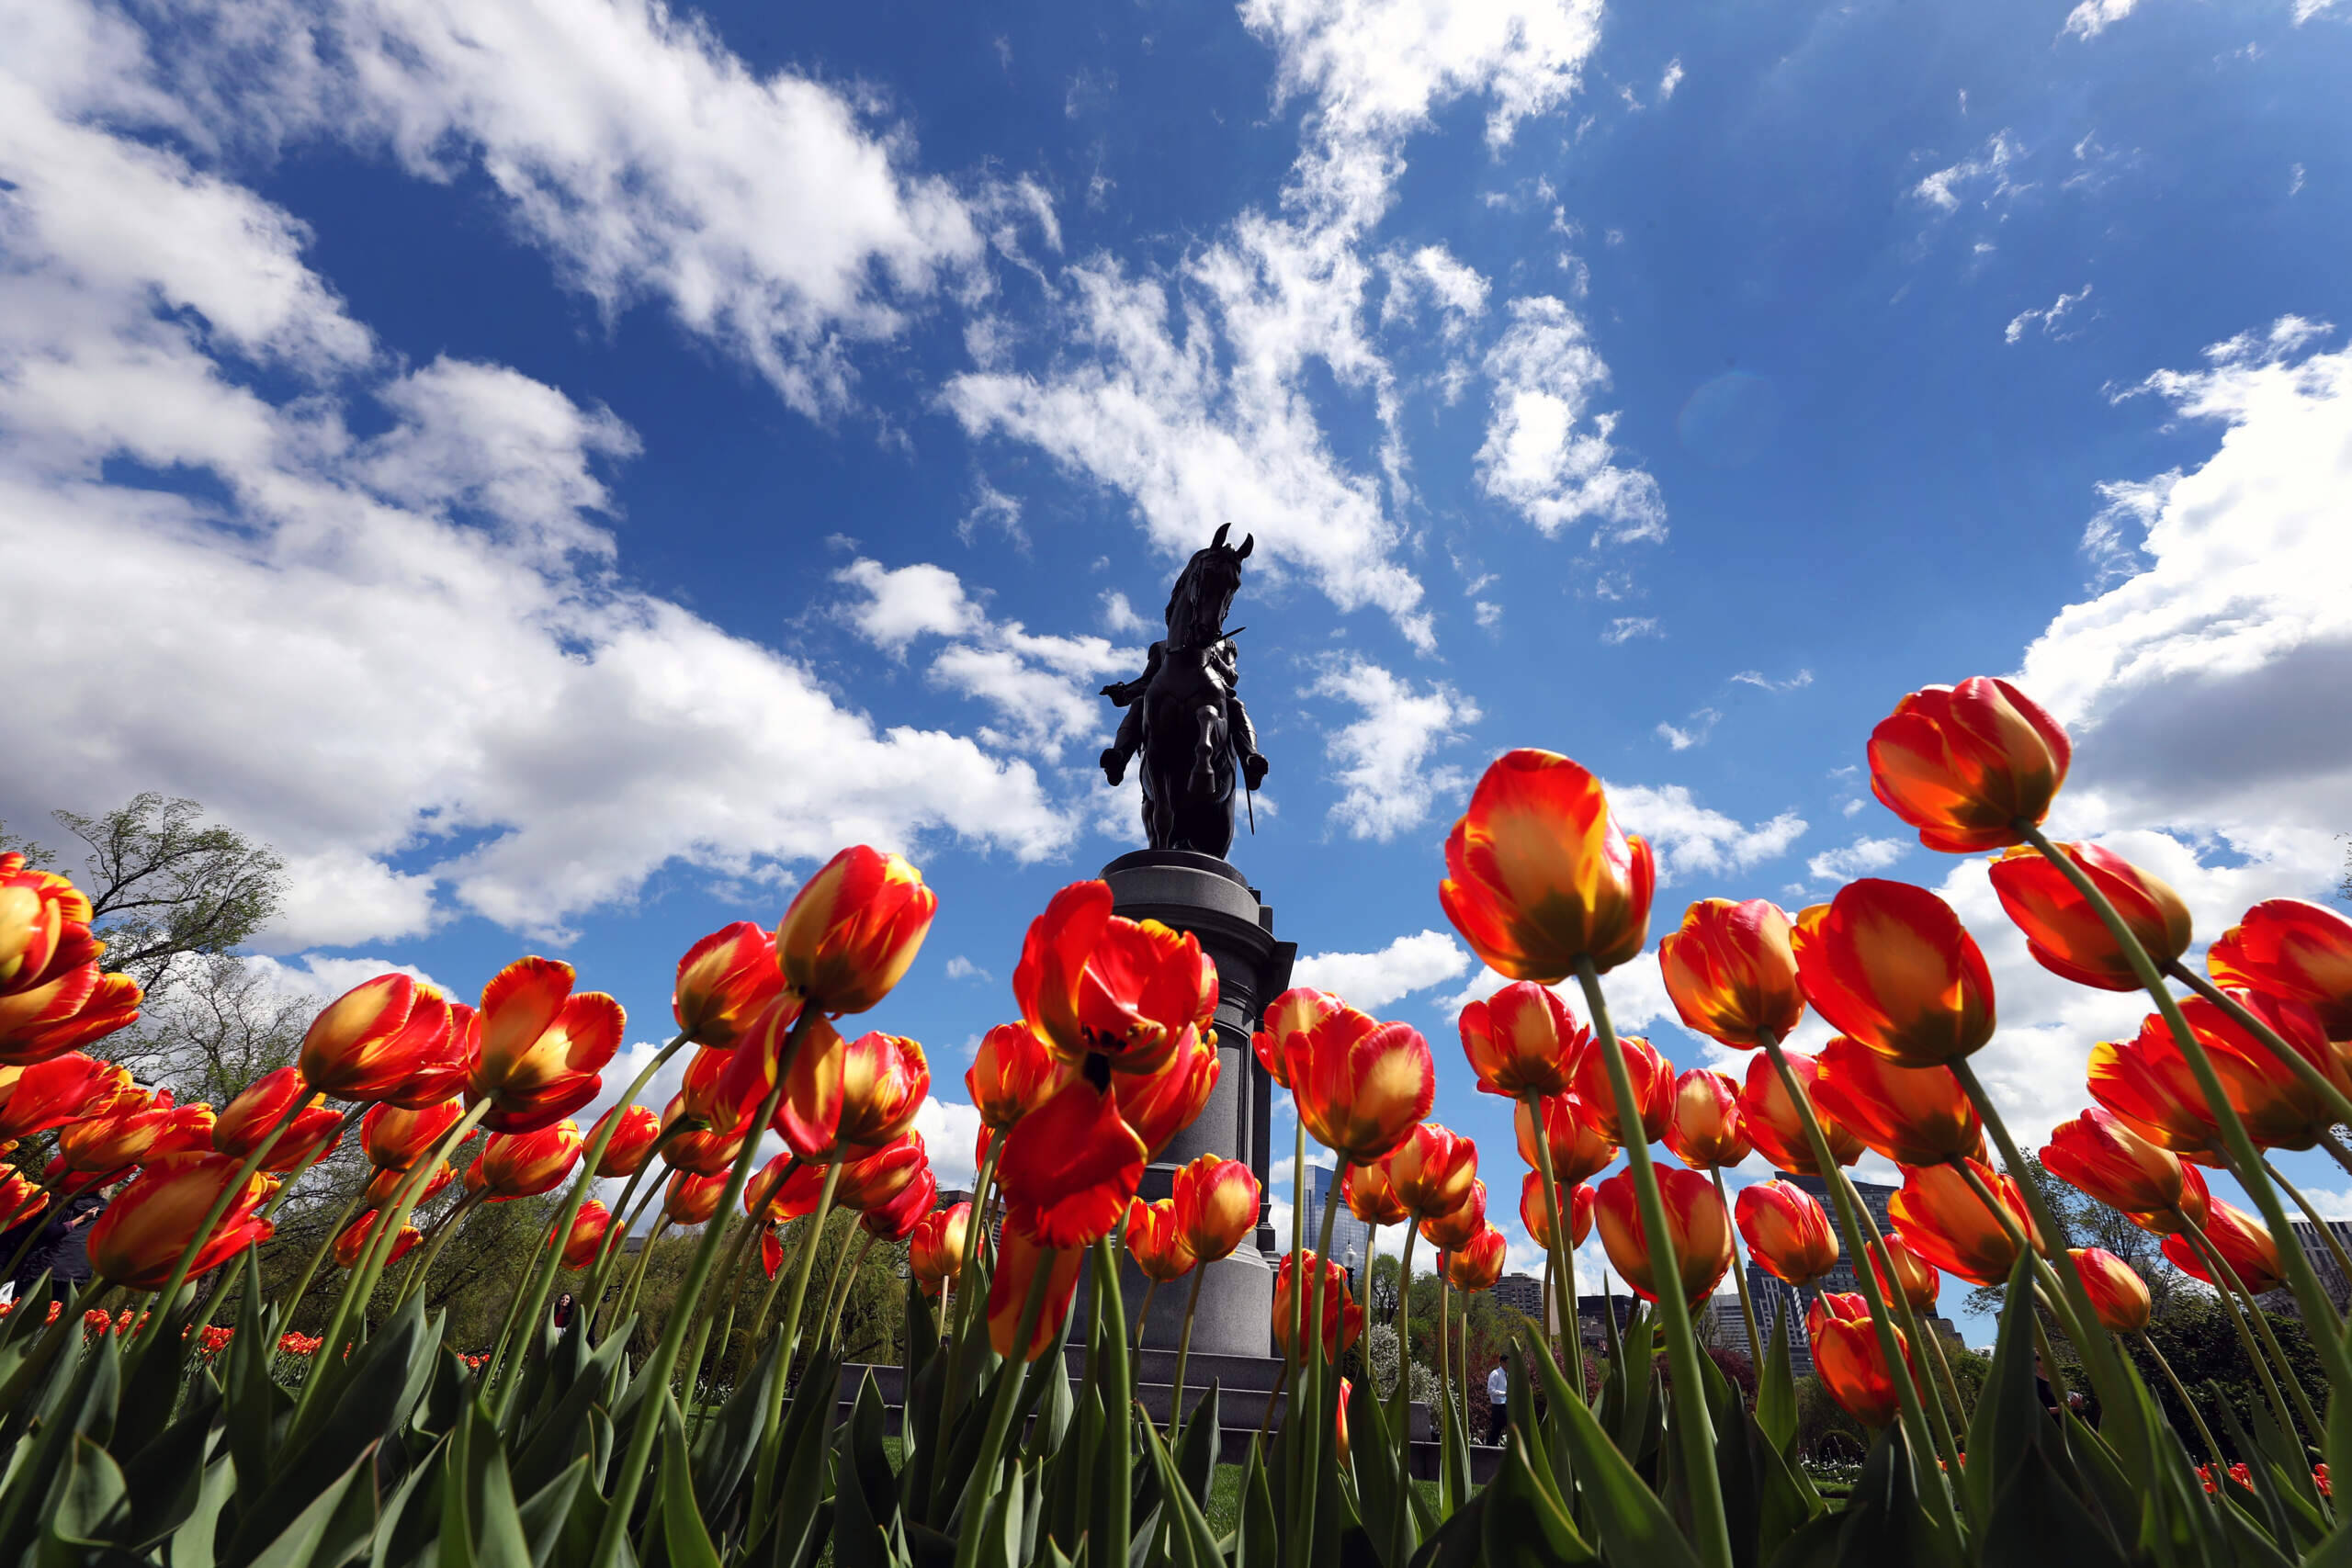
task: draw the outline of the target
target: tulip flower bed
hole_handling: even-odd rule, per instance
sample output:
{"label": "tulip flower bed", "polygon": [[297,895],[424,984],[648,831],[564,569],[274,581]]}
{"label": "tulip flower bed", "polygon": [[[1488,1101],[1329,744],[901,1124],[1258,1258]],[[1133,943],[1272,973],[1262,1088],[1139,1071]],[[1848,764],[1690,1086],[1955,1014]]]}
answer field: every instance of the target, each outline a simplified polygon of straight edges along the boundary
{"label": "tulip flower bed", "polygon": [[[1115,917],[1099,881],[1064,888],[1029,928],[1012,980],[1020,1017],[986,1035],[965,1083],[982,1118],[977,1201],[943,1210],[914,1118],[931,1085],[920,1044],[841,1023],[885,1006],[930,928],[933,897],[905,861],[853,848],[814,874],[772,932],[744,921],[695,943],[677,968],[674,1039],[584,1135],[575,1124],[623,1037],[619,1005],[539,957],[509,964],[470,1007],[394,974],[361,985],[318,1015],[299,1056],[217,1111],[141,1090],[89,1050],[137,1014],[138,989],[104,971],[87,902],[64,880],[0,858],[0,1140],[55,1139],[51,1160],[0,1185],[15,1219],[128,1176],[88,1236],[96,1280],[62,1301],[44,1284],[0,1318],[0,1563],[799,1567],[808,1564],[1613,1564],[1688,1568],[2030,1562],[2190,1564],[2352,1562],[2326,1473],[2351,1438],[2352,1349],[2301,1247],[2278,1245],[2295,1194],[2263,1151],[2323,1146],[2352,1170],[2352,923],[2306,903],[2257,905],[2190,971],[2188,917],[2169,887],[2100,849],[2052,843],[2041,828],[2071,761],[2065,734],[2007,682],[1981,679],[1906,696],[1868,747],[1876,794],[1938,851],[1998,853],[1993,884],[2041,964],[2077,985],[2150,995],[2146,1026],[2092,1053],[2088,1108],[2041,1148],[2045,1168],[2164,1236],[2165,1255],[2234,1302],[2291,1289],[2324,1374],[2298,1380],[2260,1311],[2229,1311],[2266,1397],[2249,1419],[2174,1385],[2195,1431],[2175,1432],[2117,1335],[2159,1369],[2144,1283],[2110,1254],[2067,1248],[1971,1062],[1996,1028],[1988,968],[1951,908],[1922,887],[1864,879],[1792,919],[1765,901],[1696,903],[1649,959],[1651,850],[1614,823],[1598,781],[1565,756],[1514,750],[1491,765],[1447,841],[1440,905],[1505,987],[1459,1020],[1477,1087],[1515,1102],[1521,1219],[1548,1255],[1547,1298],[1574,1323],[1574,1249],[1592,1230],[1643,1303],[1589,1368],[1580,1337],[1519,1332],[1499,1471],[1476,1489],[1464,1421],[1446,1419],[1436,1487],[1408,1480],[1408,1377],[1383,1395],[1338,1373],[1365,1319],[1329,1252],[1337,1207],[1406,1230],[1395,1331],[1406,1345],[1417,1244],[1438,1282],[1441,1407],[1473,1390],[1453,1295],[1492,1289],[1505,1252],[1472,1143],[1430,1121],[1436,1063],[1421,1034],[1308,989],[1272,1001],[1253,1048],[1297,1108],[1296,1191],[1311,1136],[1345,1172],[1319,1215],[1295,1214],[1269,1325],[1289,1370],[1256,1438],[1232,1453],[1214,1386],[1154,1414],[1139,1403],[1117,1254],[1189,1302],[1173,1382],[1182,1391],[1201,1271],[1251,1234],[1261,1193],[1246,1167],[1204,1157],[1157,1204],[1136,1198],[1146,1164],[1203,1108],[1217,1079],[1216,970],[1191,936]],[[563,1194],[496,1342],[464,1355],[446,1346],[423,1289],[447,1238],[485,1205]],[[1694,1337],[1692,1313],[1734,1265],[1737,1237],[1771,1273],[1800,1284],[1860,1254],[1859,1292],[1819,1294],[1803,1325],[1761,1325],[1741,1289],[1757,1390],[1743,1398]],[[868,1377],[841,1421],[842,1303],[876,1245],[904,1245],[909,1276],[900,1430]],[[258,1265],[284,1197],[355,1128],[376,1175],[275,1300]],[[1745,1075],[1685,1071],[1610,1023],[1603,975],[1653,960],[1688,1027],[1752,1058]],[[1971,1404],[1921,1323],[1947,1273],[2007,1290],[1999,1344]],[[1802,1331],[1826,1389],[1875,1438],[1855,1471],[1812,1471],[1798,1456],[1788,1336]],[[698,1231],[679,1288],[632,1355],[647,1258],[620,1244],[653,1213],[652,1232]],[[2033,1367],[2063,1337],[2089,1378],[2099,1426],[2039,1404]],[[1869,1148],[1904,1168],[1883,1231],[1841,1173]],[[1724,1172],[1752,1156],[1824,1180],[1831,1204],[1778,1180],[1728,1192]],[[330,1267],[344,1284],[319,1334],[294,1332],[283,1308]],[[634,1102],[662,1062],[692,1050],[680,1093],[661,1111]],[[862,1233],[818,1280],[819,1237],[838,1210]],[[1786,1045],[1808,1007],[1839,1032],[1817,1055]],[[556,1324],[549,1293],[568,1269],[582,1306]],[[2255,1213],[2210,1192],[2204,1168],[2234,1176]],[[588,1197],[598,1178],[627,1182],[611,1208]],[[741,1344],[721,1397],[704,1382]]]}

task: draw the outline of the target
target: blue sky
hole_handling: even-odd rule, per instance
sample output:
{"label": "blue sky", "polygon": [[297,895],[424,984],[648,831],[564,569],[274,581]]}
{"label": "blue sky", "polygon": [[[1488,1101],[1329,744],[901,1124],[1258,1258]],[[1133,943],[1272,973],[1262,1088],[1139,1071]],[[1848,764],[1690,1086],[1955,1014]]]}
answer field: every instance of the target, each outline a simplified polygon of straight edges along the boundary
{"label": "blue sky", "polygon": [[[1870,871],[1943,888],[1993,958],[2005,1028],[1982,1062],[2029,1137],[2077,1108],[2088,1045],[2135,1022],[2130,1001],[2073,991],[2030,966],[1973,863],[1918,851],[1855,773],[1870,727],[1905,689],[1976,673],[2014,673],[2075,728],[2079,767],[2057,818],[2173,876],[2210,937],[2255,897],[2330,895],[2352,824],[2352,354],[2343,257],[2352,241],[2352,8],[2324,3],[1613,7],[1558,1],[1265,0],[1224,6],[797,7],[404,0],[162,6],[16,0],[0,127],[0,532],[17,592],[0,816],[16,825],[155,788],[187,795],[288,852],[295,894],[260,963],[288,986],[330,988],[398,963],[466,993],[522,951],[565,956],[659,1037],[675,954],[728,919],[772,919],[818,858],[859,839],[911,853],[943,897],[925,958],[877,1021],[933,1046],[942,1168],[969,1164],[959,1079],[969,1041],[1007,1014],[1019,930],[1051,892],[1139,841],[1132,801],[1092,773],[1114,715],[1093,688],[1135,671],[1174,567],[1222,521],[1259,540],[1240,602],[1244,688],[1274,767],[1240,863],[1322,981],[1428,1032],[1441,1063],[1440,1116],[1482,1139],[1503,1219],[1519,1180],[1502,1103],[1472,1093],[1453,1017],[1488,987],[1435,906],[1442,837],[1483,762],[1514,744],[1577,755],[1661,850],[1660,932],[1690,897],[1769,895],[1795,908]],[[1712,1053],[1672,1023],[1647,956],[1611,979],[1619,1016],[1688,1066]],[[2324,1201],[2352,1214],[2342,1174],[2291,1156]]]}

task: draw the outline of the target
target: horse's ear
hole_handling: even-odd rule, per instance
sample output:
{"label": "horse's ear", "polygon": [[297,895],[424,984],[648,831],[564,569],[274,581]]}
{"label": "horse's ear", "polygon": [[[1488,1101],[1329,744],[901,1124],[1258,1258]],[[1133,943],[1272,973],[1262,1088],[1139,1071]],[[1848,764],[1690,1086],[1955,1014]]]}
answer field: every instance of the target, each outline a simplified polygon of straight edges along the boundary
{"label": "horse's ear", "polygon": [[1213,537],[1210,548],[1214,549],[1223,547],[1229,530],[1229,523],[1220,525]]}
{"label": "horse's ear", "polygon": [[1244,541],[1236,553],[1236,559],[1245,559],[1250,556],[1254,546],[1254,534],[1246,536]]}

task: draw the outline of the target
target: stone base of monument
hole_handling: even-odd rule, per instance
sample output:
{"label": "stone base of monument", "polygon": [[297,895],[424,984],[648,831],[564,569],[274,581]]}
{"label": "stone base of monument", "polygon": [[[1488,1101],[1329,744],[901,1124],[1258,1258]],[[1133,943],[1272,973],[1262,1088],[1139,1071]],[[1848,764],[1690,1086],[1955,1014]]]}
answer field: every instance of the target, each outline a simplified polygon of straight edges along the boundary
{"label": "stone base of monument", "polygon": [[[1240,1464],[1267,1414],[1267,1401],[1275,1402],[1272,1422],[1277,1428],[1283,1416],[1283,1362],[1278,1359],[1206,1355],[1195,1350],[1187,1360],[1185,1410],[1197,1410],[1214,1383],[1218,1393],[1219,1463]],[[886,1430],[896,1435],[901,1427],[904,1371],[899,1365],[846,1364],[841,1370],[836,1424],[848,1420],[865,1378],[871,1373],[886,1407]],[[1164,1430],[1170,1411],[1175,1353],[1146,1348],[1133,1361],[1137,1397],[1148,1416]],[[1422,1479],[1435,1480],[1442,1454],[1429,1405],[1417,1401],[1409,1406],[1412,1436],[1411,1473]],[[1491,1478],[1503,1450],[1476,1442],[1471,1450],[1473,1477],[1480,1483]],[[1074,1384],[1084,1378],[1084,1348],[1071,1347],[1065,1353]],[[1486,1411],[1478,1409],[1471,1416],[1483,1438]]]}

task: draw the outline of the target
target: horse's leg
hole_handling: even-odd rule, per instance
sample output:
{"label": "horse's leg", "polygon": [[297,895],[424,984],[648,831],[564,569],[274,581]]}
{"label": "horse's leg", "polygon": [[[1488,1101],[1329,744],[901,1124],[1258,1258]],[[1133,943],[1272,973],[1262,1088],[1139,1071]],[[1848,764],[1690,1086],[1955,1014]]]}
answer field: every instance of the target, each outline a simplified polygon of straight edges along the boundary
{"label": "horse's leg", "polygon": [[1223,739],[1223,716],[1219,704],[1203,703],[1193,709],[1196,732],[1193,764],[1188,792],[1195,797],[1205,798],[1216,793],[1215,768]]}

